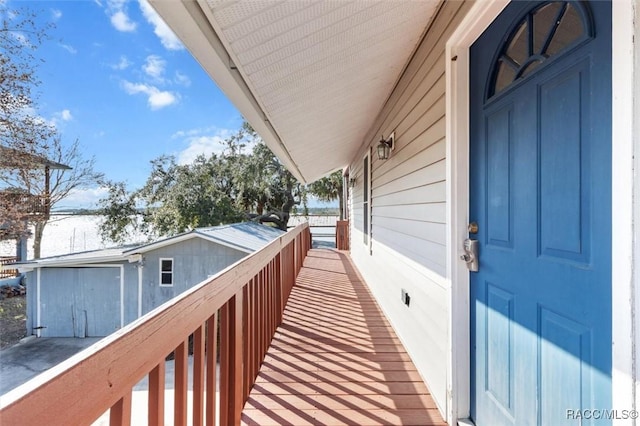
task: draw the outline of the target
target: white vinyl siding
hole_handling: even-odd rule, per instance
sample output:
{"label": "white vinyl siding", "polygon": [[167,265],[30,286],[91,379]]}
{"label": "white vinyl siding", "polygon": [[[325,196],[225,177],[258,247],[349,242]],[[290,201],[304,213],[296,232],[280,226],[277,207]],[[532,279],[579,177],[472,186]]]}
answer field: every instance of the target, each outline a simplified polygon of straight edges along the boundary
{"label": "white vinyl siding", "polygon": [[[376,156],[371,156],[370,217],[370,248],[361,244],[351,244],[352,257],[412,358],[425,381],[442,413],[446,414],[448,325],[449,318],[448,285],[446,278],[446,231],[445,58],[445,44],[450,34],[471,6],[471,2],[444,2],[441,8],[367,136],[367,143],[354,158],[350,168],[351,175],[358,178],[352,194],[352,241],[358,242],[368,230],[362,229],[363,217],[363,156],[376,145],[381,135],[388,135],[395,131],[395,149],[387,160],[378,160]],[[409,308],[400,301],[401,289],[407,291],[412,299]]]}

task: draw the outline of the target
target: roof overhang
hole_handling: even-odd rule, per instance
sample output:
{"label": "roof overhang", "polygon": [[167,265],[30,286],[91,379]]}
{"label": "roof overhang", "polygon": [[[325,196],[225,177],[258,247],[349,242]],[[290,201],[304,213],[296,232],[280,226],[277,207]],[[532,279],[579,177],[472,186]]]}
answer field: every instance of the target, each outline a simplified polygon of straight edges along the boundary
{"label": "roof overhang", "polygon": [[0,146],[0,168],[10,168],[44,169],[48,168],[52,170],[56,169],[61,170],[71,170],[72,168],[67,165],[52,161],[42,156],[8,147]]}
{"label": "roof overhang", "polygon": [[28,272],[32,270],[40,268],[61,267],[89,267],[101,264],[124,261],[128,258],[121,254],[119,255],[114,255],[80,258],[74,257],[67,259],[52,259],[50,260],[46,259],[29,261],[22,263],[17,263],[13,265],[21,272]]}
{"label": "roof overhang", "polygon": [[150,0],[151,4],[286,167],[302,182],[311,182],[348,164],[369,135],[378,131],[372,127],[441,3],[440,0],[410,1],[289,1],[255,0],[251,1],[193,0],[180,1]]}

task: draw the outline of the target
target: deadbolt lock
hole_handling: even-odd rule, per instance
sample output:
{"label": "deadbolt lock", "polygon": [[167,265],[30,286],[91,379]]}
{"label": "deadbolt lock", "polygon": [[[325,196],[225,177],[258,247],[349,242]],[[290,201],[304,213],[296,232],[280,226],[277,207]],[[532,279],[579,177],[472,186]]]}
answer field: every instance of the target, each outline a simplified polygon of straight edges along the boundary
{"label": "deadbolt lock", "polygon": [[468,233],[471,234],[477,234],[478,232],[478,225],[475,221],[468,224]]}

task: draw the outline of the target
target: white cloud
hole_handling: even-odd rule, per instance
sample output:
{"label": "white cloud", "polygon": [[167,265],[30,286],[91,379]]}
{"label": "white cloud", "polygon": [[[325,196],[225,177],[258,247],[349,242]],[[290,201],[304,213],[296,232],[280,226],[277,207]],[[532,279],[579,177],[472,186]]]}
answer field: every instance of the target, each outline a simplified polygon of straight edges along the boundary
{"label": "white cloud", "polygon": [[188,147],[178,154],[178,164],[191,164],[199,155],[204,155],[207,157],[214,153],[219,154],[223,152],[224,148],[223,144],[224,140],[222,137],[216,135],[212,136],[203,136],[195,137],[190,139]]}
{"label": "white cloud", "polygon": [[219,154],[223,152],[226,147],[225,140],[234,133],[229,129],[221,129],[212,127],[198,129],[182,130],[177,132],[172,135],[172,139],[179,138],[184,138],[183,143],[188,146],[177,154],[177,160],[179,164],[190,164],[200,155],[207,157],[214,153]]}
{"label": "white cloud", "polygon": [[169,50],[182,50],[184,47],[178,38],[149,4],[146,0],[139,0],[140,8],[145,18],[154,28],[154,32],[159,38],[164,47]]}
{"label": "white cloud", "polygon": [[59,43],[59,46],[67,51],[72,54],[76,54],[77,52],[77,48],[76,50],[73,46],[62,43]]}
{"label": "white cloud", "polygon": [[186,130],[180,130],[174,133],[171,137],[172,139],[197,136],[213,132],[222,134],[222,132],[226,132],[224,137],[230,136],[230,131],[226,130],[221,130],[214,126],[203,128],[197,128]]}
{"label": "white cloud", "polygon": [[59,122],[67,122],[73,120],[73,116],[70,110],[68,109],[64,109],[61,111],[55,112],[50,120],[46,121],[46,122],[55,127],[58,127]]}
{"label": "white cloud", "polygon": [[126,56],[122,55],[118,63],[114,64],[111,65],[111,68],[118,70],[123,70],[127,68],[131,65],[131,63]]}
{"label": "white cloud", "polygon": [[135,22],[131,21],[127,14],[123,10],[119,10],[112,15],[110,19],[112,24],[116,30],[123,32],[132,32],[136,30],[137,25]]}
{"label": "white cloud", "polygon": [[59,20],[62,16],[63,15],[61,11],[56,9],[52,9],[51,11],[52,15],[52,19],[55,20]]}
{"label": "white cloud", "polygon": [[178,99],[173,93],[166,91],[158,91],[157,88],[154,92],[149,95],[148,101],[149,107],[153,110],[159,109],[170,105],[176,103]]}
{"label": "white cloud", "polygon": [[157,55],[149,55],[146,59],[146,61],[142,68],[145,73],[149,76],[156,80],[162,81],[162,75],[164,74],[166,65],[166,61]]}
{"label": "white cloud", "polygon": [[92,187],[94,188],[74,189],[60,202],[60,207],[73,208],[91,208],[97,206],[98,201],[108,195],[108,190],[104,187]]}
{"label": "white cloud", "polygon": [[186,87],[188,87],[192,84],[190,78],[186,75],[178,71],[176,71],[174,80],[176,83]]}
{"label": "white cloud", "polygon": [[70,111],[71,110],[65,109],[60,113],[62,120],[67,121],[69,121],[73,119],[73,117]]}
{"label": "white cloud", "polygon": [[178,96],[172,92],[159,90],[157,87],[141,83],[132,83],[124,80],[122,84],[124,90],[129,94],[137,94],[141,93],[147,95],[148,99],[148,105],[153,111],[173,104],[178,101]]}

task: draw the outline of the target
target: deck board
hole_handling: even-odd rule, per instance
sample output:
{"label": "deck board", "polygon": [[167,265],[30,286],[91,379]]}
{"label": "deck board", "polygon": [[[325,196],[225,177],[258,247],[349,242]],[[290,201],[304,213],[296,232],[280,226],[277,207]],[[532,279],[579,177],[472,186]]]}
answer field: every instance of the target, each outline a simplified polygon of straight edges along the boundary
{"label": "deck board", "polygon": [[278,328],[243,411],[241,424],[248,425],[446,425],[428,391],[405,350],[360,277],[347,254],[331,250],[316,249],[309,252],[286,307],[282,325]]}

